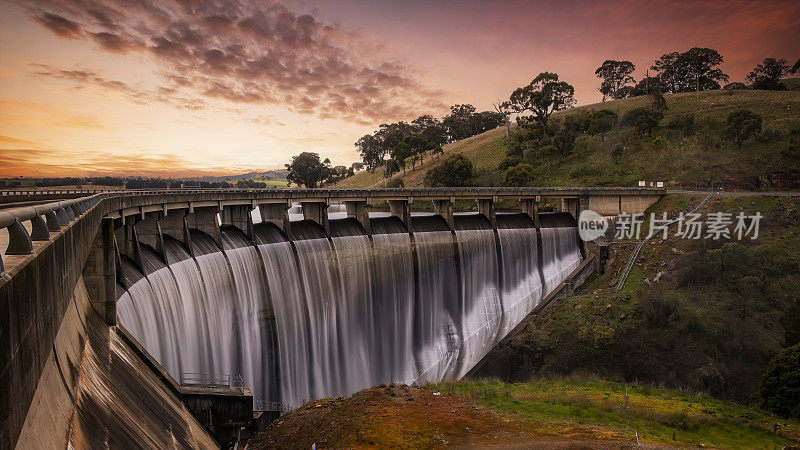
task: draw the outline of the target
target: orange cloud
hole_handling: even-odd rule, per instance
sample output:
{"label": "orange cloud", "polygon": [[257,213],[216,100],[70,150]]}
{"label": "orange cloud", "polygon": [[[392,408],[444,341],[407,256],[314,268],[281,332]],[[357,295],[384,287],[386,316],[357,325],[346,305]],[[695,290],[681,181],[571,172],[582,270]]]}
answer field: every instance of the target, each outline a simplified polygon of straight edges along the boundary
{"label": "orange cloud", "polygon": [[[424,88],[407,67],[385,59],[376,46],[361,40],[357,34],[343,30],[307,14],[295,14],[279,2],[221,2],[202,0],[186,3],[112,2],[85,0],[23,1],[22,4],[36,21],[60,37],[72,39],[92,39],[102,50],[117,53],[143,51],[154,58],[164,76],[162,90],[173,91],[183,88],[194,93],[193,98],[221,99],[233,103],[280,105],[291,111],[360,123],[411,118],[425,112],[427,107],[443,108],[440,91]],[[38,74],[74,81],[79,86],[90,84],[121,92],[134,101],[153,97],[152,93],[133,92],[130,86],[110,83],[96,75],[73,70],[48,68]]]}

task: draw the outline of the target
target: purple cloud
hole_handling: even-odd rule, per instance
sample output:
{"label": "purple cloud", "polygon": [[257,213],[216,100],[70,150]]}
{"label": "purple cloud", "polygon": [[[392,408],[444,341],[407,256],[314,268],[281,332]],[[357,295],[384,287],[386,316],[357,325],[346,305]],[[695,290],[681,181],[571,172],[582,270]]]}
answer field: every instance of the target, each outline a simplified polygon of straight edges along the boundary
{"label": "purple cloud", "polygon": [[[406,67],[388,60],[356,34],[325,23],[310,15],[296,14],[277,1],[262,2],[198,0],[161,3],[145,0],[130,2],[107,2],[92,0],[19,1],[36,21],[63,38],[93,40],[101,50],[118,53],[147,52],[159,63],[163,82],[158,91],[166,95],[180,88],[193,90],[195,95],[237,103],[254,103],[280,105],[296,112],[363,123],[412,117],[423,110],[442,107],[440,93],[423,87]],[[95,76],[87,81],[101,85]]]}

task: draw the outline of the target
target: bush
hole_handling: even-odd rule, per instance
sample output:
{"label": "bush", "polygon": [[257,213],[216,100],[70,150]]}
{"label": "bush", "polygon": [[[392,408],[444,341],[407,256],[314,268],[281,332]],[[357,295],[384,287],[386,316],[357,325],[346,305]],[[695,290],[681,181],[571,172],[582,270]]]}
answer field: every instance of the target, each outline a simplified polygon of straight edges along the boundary
{"label": "bush", "polygon": [[472,163],[468,158],[461,154],[449,155],[444,159],[441,164],[427,171],[425,177],[425,185],[433,187],[456,186],[468,186],[473,184],[474,174],[474,167]]}
{"label": "bush", "polygon": [[506,185],[519,187],[530,185],[534,177],[535,172],[532,165],[525,163],[520,163],[508,169],[506,176]]}
{"label": "bush", "polygon": [[622,120],[622,124],[631,127],[636,131],[637,139],[646,133],[648,136],[652,136],[652,130],[658,126],[658,123],[662,116],[662,114],[649,108],[642,107],[632,109],[626,112]]}
{"label": "bush", "polygon": [[792,135],[789,139],[789,143],[785,149],[781,150],[781,154],[786,158],[793,160],[800,160],[800,138]]}
{"label": "bush", "polygon": [[[501,161],[497,168],[500,170],[506,170],[519,164],[523,162],[523,158],[519,156],[513,155],[509,155]],[[526,150],[526,152],[530,152],[532,150]]]}
{"label": "bush", "polygon": [[656,328],[663,328],[668,324],[672,315],[678,308],[679,300],[677,291],[667,288],[665,284],[661,284],[657,286],[651,287],[642,285],[637,292],[638,301],[637,308],[649,326]]}
{"label": "bush", "polygon": [[677,130],[681,130],[685,136],[689,136],[694,134],[696,129],[696,125],[695,118],[694,114],[679,114],[674,116],[671,121],[667,124],[667,128]]}
{"label": "bush", "polygon": [[735,143],[740,151],[744,141],[756,134],[762,132],[762,117],[746,109],[742,109],[730,113],[727,118],[726,122],[725,135]]}
{"label": "bush", "polygon": [[800,417],[800,343],[783,350],[777,355],[770,362],[762,378],[758,393],[758,399],[761,407],[785,417]]}
{"label": "bush", "polygon": [[624,155],[624,151],[625,149],[623,145],[619,143],[617,143],[612,150],[611,155],[613,160],[615,164],[618,164],[620,158]]}
{"label": "bush", "polygon": [[403,179],[398,177],[393,179],[389,181],[386,185],[387,188],[402,188],[404,187],[404,183]]}

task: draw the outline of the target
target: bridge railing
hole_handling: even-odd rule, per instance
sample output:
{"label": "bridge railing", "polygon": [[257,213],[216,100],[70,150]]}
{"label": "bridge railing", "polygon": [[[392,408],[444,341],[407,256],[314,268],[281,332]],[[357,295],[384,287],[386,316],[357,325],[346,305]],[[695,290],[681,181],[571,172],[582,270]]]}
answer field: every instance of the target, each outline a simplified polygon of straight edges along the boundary
{"label": "bridge railing", "polygon": [[[97,194],[92,196],[70,200],[48,203],[39,205],[15,208],[0,211],[0,228],[8,229],[8,246],[5,252],[8,255],[20,255],[33,253],[33,241],[49,241],[50,233],[58,232],[63,228],[68,226],[102,199],[105,194]],[[0,256],[0,278],[5,274],[2,258]],[[27,230],[23,224],[26,220],[30,222],[31,233]]]}

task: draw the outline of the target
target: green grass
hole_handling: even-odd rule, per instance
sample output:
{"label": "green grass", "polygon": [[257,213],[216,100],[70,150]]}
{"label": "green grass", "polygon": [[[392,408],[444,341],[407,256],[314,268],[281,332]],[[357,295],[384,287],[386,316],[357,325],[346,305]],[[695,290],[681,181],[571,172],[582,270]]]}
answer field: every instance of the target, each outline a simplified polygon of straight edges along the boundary
{"label": "green grass", "polygon": [[466,395],[482,405],[489,406],[516,417],[532,420],[556,433],[571,426],[587,426],[605,428],[623,438],[651,443],[686,446],[702,445],[723,448],[780,448],[793,442],[790,438],[800,431],[798,422],[782,420],[763,411],[720,401],[707,397],[666,390],[632,386],[612,382],[542,381],[509,384],[496,381],[465,381],[429,385],[430,389]]}
{"label": "green grass", "polygon": [[278,179],[267,179],[263,180],[255,180],[257,181],[261,181],[265,183],[268,187],[272,186],[279,187],[285,187],[287,186],[287,182],[284,178],[284,180]]}

